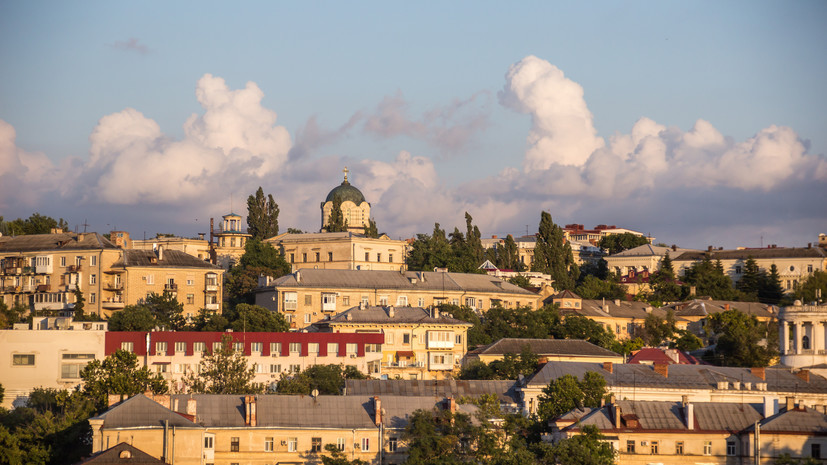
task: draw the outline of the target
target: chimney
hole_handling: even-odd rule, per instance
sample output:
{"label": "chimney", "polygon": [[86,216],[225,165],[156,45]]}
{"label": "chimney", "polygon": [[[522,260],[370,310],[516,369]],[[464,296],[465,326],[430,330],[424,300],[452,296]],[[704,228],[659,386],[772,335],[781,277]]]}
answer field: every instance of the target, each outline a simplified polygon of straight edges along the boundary
{"label": "chimney", "polygon": [[115,403],[116,404],[122,400],[122,395],[118,394],[109,394],[108,397],[108,406],[112,407]]}
{"label": "chimney", "polygon": [[777,400],[771,397],[765,396],[763,399],[763,417],[768,418],[775,415],[777,412]]}
{"label": "chimney", "polygon": [[197,403],[196,399],[192,398],[188,398],[190,399],[187,399],[186,410],[186,414],[192,416],[194,422],[196,421],[197,409]]}
{"label": "chimney", "polygon": [[435,308],[434,311],[434,318],[436,319],[440,318],[440,312],[438,308]]}
{"label": "chimney", "polygon": [[730,309],[730,303],[729,305],[728,303],[724,305],[724,309],[725,311],[729,311]]}
{"label": "chimney", "polygon": [[394,318],[395,310],[393,306],[389,306],[388,309],[388,317],[390,318]]}
{"label": "chimney", "polygon": [[295,278],[298,284],[299,283],[301,282],[301,275],[300,270],[297,270],[295,273]]}
{"label": "chimney", "polygon": [[763,380],[761,381],[766,380],[766,376],[765,369],[764,367],[752,367],[750,370],[752,375]]}
{"label": "chimney", "polygon": [[686,426],[688,430],[694,430],[695,417],[694,416],[694,404],[687,402],[684,404],[685,412]]}
{"label": "chimney", "polygon": [[256,399],[255,395],[247,395],[244,397],[245,405],[245,425],[253,427],[257,426]]}
{"label": "chimney", "polygon": [[380,426],[382,422],[381,403],[381,399],[377,396],[373,396],[374,406],[374,421],[376,426]]}
{"label": "chimney", "polygon": [[619,307],[621,302],[620,299],[615,299],[614,302],[615,306],[618,306]]}
{"label": "chimney", "polygon": [[659,374],[665,377],[666,378],[668,378],[668,364],[664,363],[656,363],[658,362],[654,363],[654,371]]}
{"label": "chimney", "polygon": [[672,251],[676,251],[677,249],[677,247],[674,243],[671,247]]}
{"label": "chimney", "polygon": [[163,260],[164,245],[159,245],[157,251],[158,260],[160,261]]}
{"label": "chimney", "polygon": [[796,374],[797,377],[804,381],[808,383],[810,382],[810,371],[807,369],[800,369]]}
{"label": "chimney", "polygon": [[621,407],[617,404],[614,403],[612,404],[614,428],[618,430],[621,426],[621,418],[622,412]]}
{"label": "chimney", "polygon": [[786,411],[790,411],[795,409],[795,398],[791,396],[787,396],[789,397],[786,397]]}
{"label": "chimney", "polygon": [[541,367],[548,363],[548,358],[546,357],[541,357],[539,358],[538,359],[538,367]]}
{"label": "chimney", "polygon": [[690,290],[689,295],[691,296],[695,296],[696,294],[696,286],[692,285],[691,287],[690,285]]}
{"label": "chimney", "polygon": [[711,246],[708,246],[708,252],[711,252],[713,250],[713,246],[709,245]]}
{"label": "chimney", "polygon": [[604,370],[610,372],[608,373],[613,373],[613,362],[607,361],[605,362],[603,362],[603,368]]}
{"label": "chimney", "polygon": [[664,352],[667,357],[671,360],[676,363],[680,363],[680,354],[678,350],[676,349],[665,349]]}
{"label": "chimney", "polygon": [[451,413],[456,413],[456,402],[453,396],[448,398],[448,406]]}
{"label": "chimney", "polygon": [[811,242],[809,243],[808,244],[807,248],[810,249],[812,248],[812,244]]}

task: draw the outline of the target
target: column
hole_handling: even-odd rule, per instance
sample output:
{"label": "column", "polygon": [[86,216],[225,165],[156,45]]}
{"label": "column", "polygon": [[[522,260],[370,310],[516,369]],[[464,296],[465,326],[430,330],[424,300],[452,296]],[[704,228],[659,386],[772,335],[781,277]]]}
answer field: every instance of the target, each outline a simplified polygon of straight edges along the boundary
{"label": "column", "polygon": [[824,349],[824,327],[822,322],[818,321],[812,321],[811,343],[811,347],[814,354],[818,354],[822,350]]}
{"label": "column", "polygon": [[781,355],[789,353],[789,329],[788,322],[784,320],[780,320],[780,335]]}
{"label": "column", "polygon": [[802,333],[802,323],[799,321],[794,322],[795,327],[794,338],[794,354],[800,354],[802,349],[801,343]]}

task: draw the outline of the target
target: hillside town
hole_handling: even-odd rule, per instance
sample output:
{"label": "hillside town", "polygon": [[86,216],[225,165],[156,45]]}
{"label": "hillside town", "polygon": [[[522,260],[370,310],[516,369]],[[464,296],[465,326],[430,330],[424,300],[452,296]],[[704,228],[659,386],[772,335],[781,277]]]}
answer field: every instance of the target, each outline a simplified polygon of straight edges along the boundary
{"label": "hillside town", "polygon": [[343,181],[322,198],[318,231],[282,230],[276,200],[260,188],[248,196],[246,213],[228,212],[197,237],[158,236],[139,240],[128,231],[70,232],[65,222],[34,213],[29,219],[0,220],[0,398],[0,463],[272,464],[591,463],[599,464],[818,464],[827,458],[827,237],[819,233],[810,243],[749,248],[686,248],[634,230],[634,225],[555,225],[551,212],[538,212],[537,232],[518,237],[483,237],[470,212],[456,219],[465,226],[428,231],[400,241],[381,233],[381,219],[371,215],[371,205],[345,172]]}

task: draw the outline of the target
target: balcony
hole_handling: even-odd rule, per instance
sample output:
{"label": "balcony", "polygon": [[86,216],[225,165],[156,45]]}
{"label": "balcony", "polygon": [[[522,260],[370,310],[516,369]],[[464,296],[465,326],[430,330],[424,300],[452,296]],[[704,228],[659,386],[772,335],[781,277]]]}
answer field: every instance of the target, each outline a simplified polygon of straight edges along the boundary
{"label": "balcony", "polygon": [[51,292],[51,285],[49,284],[41,284],[36,286],[36,292]]}
{"label": "balcony", "polygon": [[106,299],[101,302],[101,306],[105,309],[122,309],[125,307],[125,303],[119,299]]}
{"label": "balcony", "polygon": [[178,285],[175,283],[168,283],[164,285],[164,290],[168,292],[177,292],[178,288]]}
{"label": "balcony", "polygon": [[113,283],[105,283],[104,285],[104,289],[108,291],[119,291],[117,292],[123,291],[123,283],[121,282],[117,282]]}
{"label": "balcony", "polygon": [[66,272],[69,273],[73,273],[80,272],[82,269],[82,265],[78,264],[76,265],[70,265],[66,267]]}
{"label": "balcony", "polygon": [[205,287],[205,291],[208,292],[218,292],[219,288],[220,287],[216,284],[213,284],[207,283]]}
{"label": "balcony", "polygon": [[34,302],[34,311],[43,311],[47,310],[52,311],[66,310],[70,308],[69,304],[64,302]]}
{"label": "balcony", "polygon": [[220,303],[208,303],[204,305],[207,310],[215,311],[219,310]]}

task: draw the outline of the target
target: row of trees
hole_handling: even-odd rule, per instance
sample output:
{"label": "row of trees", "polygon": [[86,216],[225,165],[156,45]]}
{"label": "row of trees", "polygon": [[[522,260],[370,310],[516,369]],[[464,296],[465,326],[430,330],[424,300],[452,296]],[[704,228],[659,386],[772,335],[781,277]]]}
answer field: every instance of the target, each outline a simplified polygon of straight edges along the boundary
{"label": "row of trees", "polygon": [[49,234],[53,228],[58,228],[68,230],[69,224],[62,218],[55,220],[54,218],[40,214],[36,212],[26,219],[20,218],[9,221],[4,220],[3,216],[0,216],[0,234],[7,236],[15,236],[37,234]]}
{"label": "row of trees", "polygon": [[[480,229],[474,225],[471,215],[465,212],[466,231],[464,235],[456,226],[452,233],[448,235],[441,228],[439,223],[435,223],[432,235],[418,234],[411,247],[408,257],[408,269],[416,271],[430,271],[436,268],[446,268],[451,272],[474,273],[482,273],[478,268],[485,259],[485,251],[482,246]],[[509,260],[516,263],[516,246],[513,247],[515,256],[508,258],[502,257],[501,260]]]}

